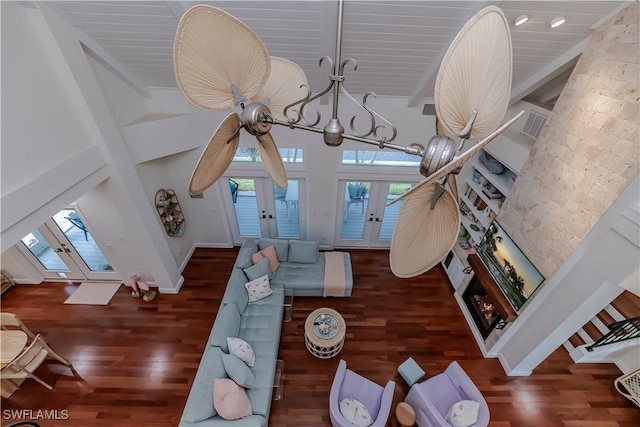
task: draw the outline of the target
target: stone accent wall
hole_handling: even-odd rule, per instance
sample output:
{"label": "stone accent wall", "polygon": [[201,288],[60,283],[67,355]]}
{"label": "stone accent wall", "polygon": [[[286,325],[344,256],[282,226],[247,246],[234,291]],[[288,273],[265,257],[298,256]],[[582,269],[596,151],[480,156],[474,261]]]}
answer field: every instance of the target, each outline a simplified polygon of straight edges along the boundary
{"label": "stone accent wall", "polygon": [[546,124],[532,150],[498,217],[500,223],[547,279],[555,273],[631,180],[638,174],[640,146],[639,135],[639,53],[639,4],[635,3],[626,8],[603,25],[595,32],[560,96]]}

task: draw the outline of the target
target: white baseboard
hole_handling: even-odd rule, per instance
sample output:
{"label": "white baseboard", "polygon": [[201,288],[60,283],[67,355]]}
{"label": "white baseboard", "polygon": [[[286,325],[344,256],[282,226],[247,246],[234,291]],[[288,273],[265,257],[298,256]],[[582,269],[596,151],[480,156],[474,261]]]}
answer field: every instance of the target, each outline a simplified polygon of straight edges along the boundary
{"label": "white baseboard", "polygon": [[195,242],[190,249],[188,253],[184,258],[182,263],[181,263],[179,271],[182,273],[186,267],[195,250],[198,248],[217,248],[226,249],[234,247],[232,244],[224,243],[211,243]]}
{"label": "white baseboard", "polygon": [[503,369],[508,376],[530,376],[532,372],[533,371],[517,371],[512,369],[509,364],[506,360],[501,353],[499,355],[498,353],[498,358],[503,368]]}
{"label": "white baseboard", "polygon": [[181,275],[176,286],[172,288],[158,288],[158,291],[163,294],[177,294],[181,288],[184,283],[184,277],[182,276]]}

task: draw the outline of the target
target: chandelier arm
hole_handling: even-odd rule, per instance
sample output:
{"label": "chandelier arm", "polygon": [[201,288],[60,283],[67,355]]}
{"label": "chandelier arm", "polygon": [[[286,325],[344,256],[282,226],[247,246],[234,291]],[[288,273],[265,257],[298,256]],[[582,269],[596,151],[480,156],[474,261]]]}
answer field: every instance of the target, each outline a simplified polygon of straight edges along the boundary
{"label": "chandelier arm", "polygon": [[392,136],[388,138],[384,137],[380,137],[376,134],[378,129],[386,129],[386,126],[380,125],[375,126],[373,134],[375,139],[382,140],[389,142],[394,141],[397,135],[397,130],[395,126],[388,120],[374,110],[367,104],[367,100],[369,96],[377,97],[375,93],[371,92],[364,95],[362,104],[365,109],[374,117],[374,123],[376,117],[378,118],[389,126],[392,132]]}
{"label": "chandelier arm", "polygon": [[[334,80],[330,80],[329,85],[321,92],[311,97],[311,91],[309,85],[304,85],[307,89],[307,95],[303,98],[288,105],[284,109],[283,113],[289,120],[288,111],[289,109],[300,104],[299,110],[297,113],[298,117],[292,123],[297,123],[302,122],[310,126],[315,126],[321,121],[321,116],[316,110],[316,120],[311,121],[304,117],[305,106],[324,95],[330,91],[334,85]],[[329,56],[322,56],[319,61],[319,66],[321,66],[324,61],[328,62],[332,69],[334,68],[334,62]]]}
{"label": "chandelier arm", "polygon": [[350,125],[351,131],[355,133],[355,136],[365,138],[371,135],[375,132],[375,118],[373,114],[363,105],[359,102],[352,96],[348,92],[343,86],[340,86],[340,92],[349,99],[362,111],[368,114],[371,123],[368,131],[360,133],[355,129],[355,122],[356,116],[354,115],[350,120]]}
{"label": "chandelier arm", "polygon": [[[364,137],[343,133],[342,136],[345,139],[377,146],[380,148],[386,148],[404,152],[411,155],[423,156],[424,148],[419,144],[411,144],[409,147],[387,142],[374,140]],[[285,126],[295,129],[300,129],[319,133],[323,133],[323,129],[291,122],[279,120],[270,116],[263,116],[262,120],[271,124]]]}

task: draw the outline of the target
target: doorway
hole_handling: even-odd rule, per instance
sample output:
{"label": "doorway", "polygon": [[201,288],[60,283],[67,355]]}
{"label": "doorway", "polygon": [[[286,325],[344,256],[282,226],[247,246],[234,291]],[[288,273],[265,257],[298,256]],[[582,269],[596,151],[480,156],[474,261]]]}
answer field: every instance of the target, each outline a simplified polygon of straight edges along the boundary
{"label": "doorway", "polygon": [[290,179],[286,190],[281,189],[274,184],[270,178],[255,178],[235,176],[227,179],[229,185],[225,195],[224,205],[229,217],[234,242],[238,244],[250,237],[262,237],[292,239],[300,239],[304,234],[304,225],[300,213],[304,205],[304,179]]}
{"label": "doorway", "polygon": [[85,222],[73,207],[62,210],[42,225],[22,238],[16,247],[47,280],[98,281],[120,281],[121,279],[114,271],[104,254],[94,240]]}
{"label": "doorway", "polygon": [[336,229],[335,245],[346,247],[367,247],[386,248],[390,247],[394,227],[403,201],[390,206],[385,206],[391,201],[412,187],[415,183],[407,182],[375,181],[359,181],[341,180],[339,184],[338,205],[337,209],[339,225]]}

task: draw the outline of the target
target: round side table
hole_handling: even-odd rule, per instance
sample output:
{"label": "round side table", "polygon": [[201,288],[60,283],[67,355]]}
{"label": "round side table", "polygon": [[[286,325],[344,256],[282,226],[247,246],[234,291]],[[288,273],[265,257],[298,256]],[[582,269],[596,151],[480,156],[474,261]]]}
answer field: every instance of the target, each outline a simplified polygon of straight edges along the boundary
{"label": "round side table", "polygon": [[402,402],[397,405],[396,410],[396,417],[398,421],[402,427],[410,427],[414,426],[416,419],[416,415],[414,410],[407,402]]}
{"label": "round side table", "polygon": [[[326,359],[336,356],[340,352],[343,347],[346,329],[346,324],[342,316],[335,310],[328,308],[320,308],[313,311],[307,318],[305,322],[305,341],[307,349],[315,356],[319,358]],[[328,331],[323,334],[323,330]],[[323,329],[320,328],[326,324]]]}

